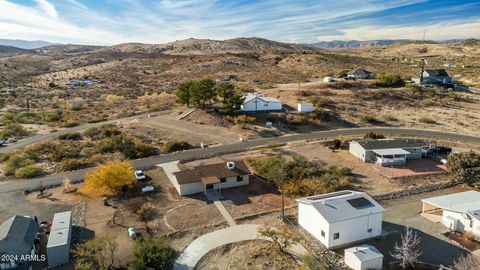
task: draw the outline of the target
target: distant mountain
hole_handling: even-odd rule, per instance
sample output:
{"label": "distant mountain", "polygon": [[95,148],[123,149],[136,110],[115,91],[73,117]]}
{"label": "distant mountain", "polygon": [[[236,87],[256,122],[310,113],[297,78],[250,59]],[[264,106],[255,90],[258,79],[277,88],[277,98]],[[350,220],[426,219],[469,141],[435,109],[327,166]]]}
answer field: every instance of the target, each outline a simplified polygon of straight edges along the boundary
{"label": "distant mountain", "polygon": [[46,42],[48,41],[37,40],[33,41],[14,39],[16,40],[10,39],[0,39],[0,45],[6,46],[10,46],[19,48],[24,49],[35,49],[40,48],[42,47],[56,44],[57,43]]}

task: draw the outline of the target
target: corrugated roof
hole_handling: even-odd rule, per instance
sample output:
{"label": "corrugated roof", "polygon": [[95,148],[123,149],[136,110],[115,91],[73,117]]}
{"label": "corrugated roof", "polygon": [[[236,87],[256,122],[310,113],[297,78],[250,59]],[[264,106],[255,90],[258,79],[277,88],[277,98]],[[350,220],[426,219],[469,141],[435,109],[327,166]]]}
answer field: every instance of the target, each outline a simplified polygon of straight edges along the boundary
{"label": "corrugated roof", "polygon": [[403,149],[399,148],[393,148],[389,149],[377,149],[372,151],[382,156],[389,155],[402,155],[409,154],[411,153]]}
{"label": "corrugated roof", "polygon": [[7,252],[7,254],[22,254],[27,254],[33,244],[35,238],[38,231],[38,223],[30,217],[16,215],[11,218],[7,220],[0,225],[0,250],[3,252]]}
{"label": "corrugated roof", "polygon": [[378,251],[374,246],[368,245],[362,245],[350,248],[344,250],[345,254],[349,253],[353,253],[361,262],[365,262],[376,259],[383,258],[383,254]]}
{"label": "corrugated roof", "polygon": [[[372,214],[381,213],[385,211],[385,209],[367,194],[363,192],[361,192],[346,190],[347,191],[342,191],[307,197],[296,199],[297,202],[311,205],[330,223],[332,223]],[[354,207],[348,200],[363,198],[371,203],[368,205],[366,204],[362,207]]]}
{"label": "corrugated roof", "polygon": [[362,69],[358,68],[360,69],[355,69],[348,72],[347,74],[349,75],[353,75],[368,74],[372,74],[372,73],[364,69]]}
{"label": "corrugated roof", "polygon": [[192,169],[175,172],[173,173],[177,180],[178,184],[185,184],[198,182],[202,182],[202,178],[205,178],[215,176],[219,178],[224,178],[233,177],[241,175],[248,175],[252,173],[249,170],[244,161],[235,161],[235,168],[231,170],[227,168],[226,162],[205,165],[197,166]]}
{"label": "corrugated roof", "polygon": [[468,213],[479,220],[480,220],[480,192],[472,190],[463,192],[446,195],[423,199],[422,198],[422,202],[430,204],[440,208],[456,212],[464,213]]}
{"label": "corrugated roof", "polygon": [[356,142],[366,150],[388,149],[399,148],[419,147],[423,147],[427,145],[426,144],[422,142],[414,140],[404,139],[388,139],[382,140],[366,139],[368,140],[364,140],[354,141]]}
{"label": "corrugated roof", "polygon": [[434,77],[449,76],[448,72],[444,69],[425,69],[425,71],[429,76]]}

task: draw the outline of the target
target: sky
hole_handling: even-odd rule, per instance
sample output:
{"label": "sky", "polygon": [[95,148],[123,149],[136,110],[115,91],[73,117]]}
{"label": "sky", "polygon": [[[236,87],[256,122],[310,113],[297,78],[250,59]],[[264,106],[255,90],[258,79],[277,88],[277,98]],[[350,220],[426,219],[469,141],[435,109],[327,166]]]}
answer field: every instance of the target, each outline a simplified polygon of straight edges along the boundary
{"label": "sky", "polygon": [[406,39],[423,39],[424,31],[427,40],[441,40],[461,38],[480,38],[480,0],[474,0],[338,0],[102,0],[0,0],[0,38],[11,39],[38,40],[62,43],[109,45],[129,42],[162,43],[189,38],[200,38],[220,40],[241,37],[259,37],[283,42],[300,43],[312,43],[320,41],[343,40]]}

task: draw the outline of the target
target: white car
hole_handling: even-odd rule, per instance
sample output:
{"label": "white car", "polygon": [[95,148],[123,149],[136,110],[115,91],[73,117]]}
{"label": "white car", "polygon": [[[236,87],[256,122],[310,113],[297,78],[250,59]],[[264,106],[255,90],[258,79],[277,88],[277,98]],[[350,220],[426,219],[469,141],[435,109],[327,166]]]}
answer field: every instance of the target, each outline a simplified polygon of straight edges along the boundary
{"label": "white car", "polygon": [[139,181],[145,180],[146,178],[146,177],[143,171],[139,170],[134,172],[135,178]]}
{"label": "white car", "polygon": [[134,239],[138,236],[137,233],[136,229],[133,227],[129,227],[128,230],[129,237],[132,239]]}

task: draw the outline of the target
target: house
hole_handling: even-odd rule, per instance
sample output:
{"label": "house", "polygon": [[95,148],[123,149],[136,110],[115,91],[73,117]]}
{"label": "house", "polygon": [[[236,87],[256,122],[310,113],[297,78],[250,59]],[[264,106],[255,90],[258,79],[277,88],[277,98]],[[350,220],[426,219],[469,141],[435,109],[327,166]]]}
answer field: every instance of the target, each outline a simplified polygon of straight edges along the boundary
{"label": "house", "polygon": [[402,165],[406,164],[406,161],[410,159],[420,159],[423,157],[424,153],[423,149],[428,147],[422,142],[406,139],[383,139],[379,140],[371,139],[365,139],[367,140],[351,141],[349,144],[349,152],[360,159],[364,162],[374,162],[382,166],[389,166]]}
{"label": "house", "polygon": [[333,249],[350,244],[381,235],[382,229],[382,219],[384,208],[364,192],[346,190],[342,191],[296,199],[298,206],[298,223],[302,227],[316,238],[329,249]]}
{"label": "house", "polygon": [[348,72],[346,76],[346,78],[357,79],[369,79],[373,77],[371,72],[367,71],[368,70],[358,68]]}
{"label": "house", "polygon": [[324,77],[323,80],[323,82],[328,82],[326,83],[331,82],[335,82],[335,79],[332,77]]}
{"label": "house", "polygon": [[353,247],[344,250],[344,261],[347,266],[354,270],[381,270],[383,265],[383,254],[378,251],[374,246],[368,245],[363,245],[359,246]]}
{"label": "house", "polygon": [[5,256],[10,256],[13,260],[0,260],[0,269],[27,269],[31,266],[25,258],[28,256],[35,255],[37,251],[37,247],[35,244],[39,228],[38,224],[32,217],[16,215],[7,220],[0,225],[0,255],[4,258],[8,258]]}
{"label": "house", "polygon": [[445,69],[425,69],[421,75],[423,74],[423,79],[421,78],[422,76],[412,78],[412,81],[418,84],[440,85],[449,85],[453,84],[453,81]]}
{"label": "house", "polygon": [[72,86],[90,86],[94,83],[90,80],[68,80],[67,85]]}
{"label": "house", "polygon": [[297,108],[298,112],[312,112],[314,111],[314,107],[312,103],[298,103]]}
{"label": "house", "polygon": [[282,110],[282,103],[277,99],[270,97],[266,97],[261,95],[257,93],[247,93],[245,94],[244,95],[244,101],[242,106],[242,110],[245,112],[271,111],[275,111]]}
{"label": "house", "polygon": [[56,213],[53,219],[47,244],[46,249],[48,264],[49,267],[53,267],[65,264],[69,262],[70,249],[71,245],[72,229],[72,214],[71,210],[66,212]]}
{"label": "house", "polygon": [[226,162],[203,165],[197,166],[189,169],[181,170],[179,161],[175,161],[156,165],[159,167],[163,168],[169,179],[177,191],[181,195],[187,195],[199,193],[203,193],[205,194],[209,191],[221,191],[222,189],[244,185],[248,185],[251,173],[244,161]]}
{"label": "house", "polygon": [[421,200],[423,205],[422,208],[422,214],[426,214],[431,217],[434,216],[438,217],[440,222],[446,226],[449,230],[461,232],[461,233],[470,232],[477,236],[477,239],[480,239],[480,192],[471,190],[469,191],[434,197]]}

